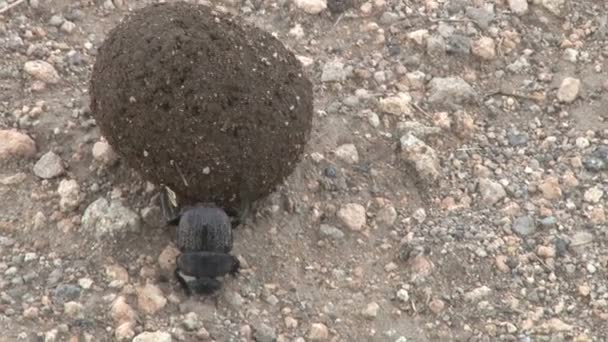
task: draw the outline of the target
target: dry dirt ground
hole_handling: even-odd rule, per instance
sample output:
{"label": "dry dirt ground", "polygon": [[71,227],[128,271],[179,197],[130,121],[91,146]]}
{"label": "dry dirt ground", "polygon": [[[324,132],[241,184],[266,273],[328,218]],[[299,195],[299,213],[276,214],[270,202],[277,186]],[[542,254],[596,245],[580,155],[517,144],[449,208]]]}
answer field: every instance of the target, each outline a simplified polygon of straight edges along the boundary
{"label": "dry dirt ground", "polygon": [[[294,173],[273,195],[257,204],[255,213],[235,231],[235,252],[245,265],[241,276],[224,279],[224,287],[216,296],[187,298],[170,275],[173,231],[161,222],[156,189],[118,161],[101,138],[88,108],[88,81],[98,45],[126,12],[151,1],[96,1],[34,0],[22,2],[0,15],[0,313],[0,341],[201,341],[608,341],[608,241],[606,219],[608,154],[607,5],[604,1],[538,0],[328,0],[286,1],[229,0],[212,2],[274,34],[299,56],[315,86],[315,126],[305,157]],[[0,0],[0,10],[15,2]]]}

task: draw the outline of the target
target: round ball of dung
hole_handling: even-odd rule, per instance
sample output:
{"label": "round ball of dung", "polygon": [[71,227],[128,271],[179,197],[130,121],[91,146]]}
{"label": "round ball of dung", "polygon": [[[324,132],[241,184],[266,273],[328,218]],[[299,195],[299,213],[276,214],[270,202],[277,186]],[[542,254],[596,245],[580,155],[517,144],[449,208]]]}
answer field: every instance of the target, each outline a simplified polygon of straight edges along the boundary
{"label": "round ball of dung", "polygon": [[293,171],[301,156],[310,134],[313,109],[312,83],[304,76],[300,63],[284,45],[271,35],[228,14],[216,12],[205,6],[177,2],[152,5],[133,12],[111,31],[99,49],[90,84],[91,110],[103,135],[128,164],[153,183],[168,185],[185,202],[212,202],[222,206],[234,208],[267,195]]}

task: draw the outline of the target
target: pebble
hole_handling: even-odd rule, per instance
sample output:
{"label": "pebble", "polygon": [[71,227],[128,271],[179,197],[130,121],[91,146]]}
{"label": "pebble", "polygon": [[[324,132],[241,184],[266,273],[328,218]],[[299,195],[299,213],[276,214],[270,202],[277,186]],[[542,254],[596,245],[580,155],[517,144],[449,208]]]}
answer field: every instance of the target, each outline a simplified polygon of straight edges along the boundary
{"label": "pebble", "polygon": [[491,295],[493,291],[488,287],[486,286],[482,286],[472,290],[464,295],[465,299],[472,302],[477,302]]}
{"label": "pebble", "polygon": [[27,179],[27,175],[23,172],[19,172],[15,174],[10,176],[8,176],[1,179],[0,180],[0,184],[5,185],[14,185],[22,183]]}
{"label": "pebble", "polygon": [[570,246],[575,247],[581,246],[587,244],[592,243],[594,239],[593,234],[584,231],[580,231],[573,234],[570,238]]}
{"label": "pebble", "polygon": [[327,7],[327,1],[325,0],[295,0],[295,5],[300,9],[309,14],[318,14],[325,10]]}
{"label": "pebble", "polygon": [[66,284],[59,284],[55,289],[53,293],[54,301],[60,304],[70,301],[77,300],[80,295],[81,291],[80,287],[74,285]]}
{"label": "pebble", "polygon": [[8,160],[10,158],[15,158],[19,159],[30,158],[34,156],[36,152],[36,146],[34,141],[28,136],[15,130],[10,130],[0,129],[0,161]]}
{"label": "pebble", "polygon": [[325,224],[321,224],[320,227],[320,232],[321,236],[331,238],[335,240],[339,240],[343,239],[345,235],[342,231],[335,227],[330,225]]}
{"label": "pebble", "polygon": [[583,162],[584,167],[589,171],[594,172],[599,172],[603,170],[608,170],[608,146],[600,146],[593,152],[588,156],[586,156]]}
{"label": "pebble", "polygon": [[508,135],[507,137],[510,145],[513,146],[522,146],[527,144],[529,139],[529,137],[527,133],[522,133],[515,131],[511,131]]}
{"label": "pebble", "polygon": [[93,284],[94,283],[92,279],[88,278],[80,278],[78,281],[79,286],[84,289],[90,289]]}
{"label": "pebble", "polygon": [[163,249],[158,258],[158,262],[161,270],[168,272],[172,272],[175,267],[175,263],[176,259],[180,252],[174,245],[169,245]]}
{"label": "pebble", "polygon": [[548,216],[539,220],[539,224],[544,227],[547,228],[555,227],[557,225],[557,221],[556,217],[552,216]]}
{"label": "pebble", "polygon": [[136,323],[137,315],[134,309],[126,302],[126,298],[123,296],[118,296],[114,301],[111,306],[111,314],[114,321],[119,324],[128,323]]}
{"label": "pebble", "polygon": [[543,183],[539,186],[544,198],[548,200],[554,200],[562,198],[562,192],[559,183],[558,178],[552,176],[545,179]]}
{"label": "pebble", "polygon": [[412,112],[411,101],[412,99],[410,95],[402,92],[394,96],[384,98],[379,101],[379,107],[382,112],[389,114],[400,116],[402,115],[407,116],[411,116]]}
{"label": "pebble", "polygon": [[544,7],[552,13],[557,16],[561,15],[565,5],[565,0],[540,0],[543,7]]}
{"label": "pebble", "polygon": [[345,80],[347,76],[347,72],[345,71],[345,67],[343,63],[337,60],[332,61],[328,62],[324,65],[322,72],[321,81],[324,82],[340,82]]}
{"label": "pebble", "polygon": [[172,342],[172,338],[170,333],[159,331],[155,331],[157,332],[144,332],[138,335],[134,338],[132,342]]}
{"label": "pebble", "polygon": [[100,197],[86,208],[82,218],[82,225],[83,229],[93,231],[98,238],[105,236],[112,236],[124,232],[136,232],[140,230],[141,222],[139,215],[130,209],[124,206],[120,200],[116,199],[109,201],[102,197]]}
{"label": "pebble", "polygon": [[430,82],[430,91],[429,102],[434,104],[441,103],[448,103],[459,104],[468,102],[474,100],[477,96],[473,88],[465,81],[459,77],[448,77],[446,78],[433,78]]}
{"label": "pebble", "polygon": [[161,289],[153,284],[149,283],[142,287],[138,287],[137,290],[138,307],[145,313],[150,314],[154,314],[163,308],[167,304],[167,300],[164,296]]}
{"label": "pebble", "polygon": [[349,203],[342,206],[337,213],[338,219],[348,228],[354,231],[359,231],[365,226],[366,222],[366,212],[365,208],[361,205],[356,203]]}
{"label": "pebble", "polygon": [[56,15],[52,15],[48,22],[49,25],[51,26],[58,27],[63,23],[64,19],[60,15],[54,14]]}
{"label": "pebble", "polygon": [[82,304],[79,303],[74,301],[72,301],[64,303],[64,312],[68,317],[77,318],[82,317],[83,315],[83,308]]}
{"label": "pebble", "polygon": [[536,252],[539,257],[546,259],[550,258],[554,258],[556,256],[556,252],[555,248],[548,246],[538,246]]}
{"label": "pebble", "polygon": [[60,77],[58,73],[54,67],[49,63],[45,61],[41,60],[32,60],[34,61],[29,61],[24,64],[24,71],[32,77],[45,83],[52,84],[56,84],[60,82]]}
{"label": "pebble", "polygon": [[496,46],[494,39],[487,37],[481,37],[481,38],[473,42],[471,49],[472,53],[476,56],[488,61],[496,59]]}
{"label": "pebble", "polygon": [[41,178],[46,179],[51,179],[55,177],[59,176],[65,172],[64,168],[63,163],[60,157],[52,151],[50,151],[45,154],[38,160],[34,166],[33,170],[35,175]]}
{"label": "pebble", "polygon": [[273,328],[264,323],[260,323],[260,324],[254,327],[254,331],[253,335],[256,342],[275,342],[277,338],[277,336],[275,328]]}
{"label": "pebble", "polygon": [[70,34],[75,30],[76,26],[74,23],[68,20],[65,20],[61,25],[60,30],[66,33]]}
{"label": "pebble", "polygon": [[533,218],[529,216],[523,216],[515,219],[512,226],[513,230],[514,231],[520,235],[525,236],[532,234],[536,231],[536,226]]}
{"label": "pebble", "polygon": [[562,81],[557,93],[557,97],[559,101],[567,103],[571,103],[576,99],[578,95],[581,82],[577,79],[570,77],[566,77]]}
{"label": "pebble", "polygon": [[408,291],[404,289],[401,289],[397,291],[396,296],[401,302],[408,303],[410,299],[410,297]]}
{"label": "pebble", "polygon": [[599,186],[595,186],[585,191],[584,196],[584,200],[589,203],[594,203],[592,204],[599,203],[599,202],[603,196],[604,192]]}
{"label": "pebble", "polygon": [[367,319],[373,320],[377,317],[380,307],[376,302],[372,302],[367,305],[365,309],[362,310],[362,315]]}
{"label": "pebble", "polygon": [[359,162],[359,157],[357,149],[355,145],[353,144],[344,144],[340,146],[334,151],[334,152],[337,157],[341,160],[345,162],[350,164],[354,164]]}
{"label": "pebble", "polygon": [[421,140],[411,134],[406,134],[400,138],[401,154],[402,158],[411,163],[422,180],[429,182],[433,182],[441,175],[439,160],[437,154],[434,149],[433,149]]}
{"label": "pebble", "polygon": [[202,323],[199,318],[197,314],[194,312],[190,312],[185,315],[185,316],[182,322],[183,325],[186,330],[190,331],[194,331],[199,329],[202,328]]}
{"label": "pebble", "polygon": [[102,141],[97,141],[94,145],[92,149],[92,154],[94,159],[100,162],[105,165],[110,166],[116,163],[118,156],[108,142],[104,140],[100,140]]}
{"label": "pebble", "polygon": [[514,13],[518,15],[526,14],[528,11],[528,1],[526,0],[508,0],[509,6],[511,11]]}
{"label": "pebble", "polygon": [[506,192],[503,186],[499,183],[495,181],[485,178],[480,178],[478,188],[480,193],[482,202],[488,205],[494,205],[502,199],[506,197]]}
{"label": "pebble", "polygon": [[130,322],[125,322],[121,324],[120,324],[116,327],[114,335],[117,341],[131,341],[131,339],[135,336],[134,327],[134,323]]}
{"label": "pebble", "polygon": [[82,198],[79,185],[75,180],[71,180],[63,179],[59,184],[57,192],[60,197],[60,209],[65,212],[73,210],[77,208],[81,202]]}
{"label": "pebble", "polygon": [[113,288],[119,288],[125,286],[129,281],[129,275],[127,270],[122,266],[117,264],[106,266],[105,273],[107,277],[110,282],[109,286]]}
{"label": "pebble", "polygon": [[433,313],[437,315],[441,313],[445,308],[445,302],[439,299],[434,298],[436,299],[431,300],[428,305],[429,308]]}
{"label": "pebble", "polygon": [[329,338],[329,331],[326,325],[322,323],[312,323],[308,335],[308,340],[312,342],[319,341],[327,341]]}

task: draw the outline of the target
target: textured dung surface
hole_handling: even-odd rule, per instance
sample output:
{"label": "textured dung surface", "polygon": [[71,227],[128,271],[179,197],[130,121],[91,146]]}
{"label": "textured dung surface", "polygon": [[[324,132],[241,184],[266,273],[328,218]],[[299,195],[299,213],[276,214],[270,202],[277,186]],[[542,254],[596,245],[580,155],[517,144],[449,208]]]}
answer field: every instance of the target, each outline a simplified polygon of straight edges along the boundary
{"label": "textured dung surface", "polygon": [[181,252],[187,252],[206,251],[213,252],[222,252],[227,253],[231,251],[233,242],[230,220],[223,210],[218,208],[210,207],[197,206],[193,208],[187,208],[181,217],[179,223],[177,230],[177,245]]}
{"label": "textured dung surface", "polygon": [[228,207],[240,206],[242,201],[251,202],[268,194],[292,172],[300,157],[310,134],[313,108],[311,83],[303,76],[299,62],[280,42],[267,33],[237,21],[227,15],[213,12],[205,6],[179,3],[152,5],[136,11],[109,33],[98,54],[91,80],[91,108],[101,130],[111,144],[126,160],[128,164],[153,183],[169,185],[186,202],[213,202]]}

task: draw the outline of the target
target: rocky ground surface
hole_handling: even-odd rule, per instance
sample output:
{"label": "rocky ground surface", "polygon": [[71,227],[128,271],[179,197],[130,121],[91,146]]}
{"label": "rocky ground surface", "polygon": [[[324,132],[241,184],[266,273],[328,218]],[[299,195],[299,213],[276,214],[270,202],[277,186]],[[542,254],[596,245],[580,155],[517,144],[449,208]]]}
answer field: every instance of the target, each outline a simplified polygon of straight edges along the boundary
{"label": "rocky ground surface", "polygon": [[235,251],[245,268],[238,278],[226,278],[222,291],[213,297],[186,297],[171,276],[175,252],[173,231],[162,223],[156,189],[126,167],[100,135],[88,108],[88,80],[97,49],[106,34],[128,10],[146,5],[150,1],[103,0],[0,0],[0,281],[0,328],[2,341],[395,341],[608,341],[608,243],[606,213],[608,194],[608,77],[608,2],[589,0],[297,0],[293,1],[225,0],[211,5],[238,15],[275,34],[297,54],[315,85],[315,128],[303,162],[284,186],[257,206],[257,211],[236,232]]}

